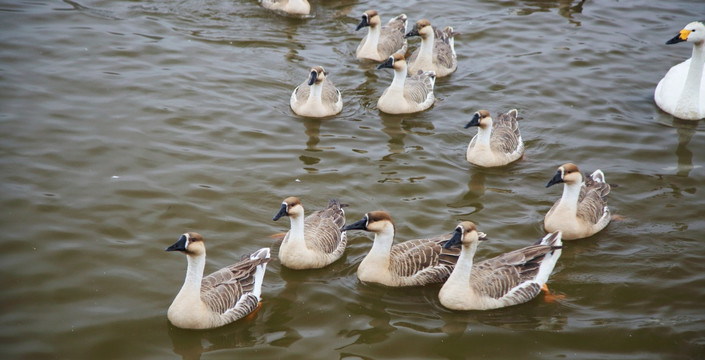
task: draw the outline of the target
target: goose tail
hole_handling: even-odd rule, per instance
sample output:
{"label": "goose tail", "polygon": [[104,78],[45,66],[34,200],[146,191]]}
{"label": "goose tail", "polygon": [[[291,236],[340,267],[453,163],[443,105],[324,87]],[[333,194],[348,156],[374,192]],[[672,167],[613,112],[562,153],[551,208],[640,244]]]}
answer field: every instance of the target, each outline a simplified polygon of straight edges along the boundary
{"label": "goose tail", "polygon": [[549,246],[553,249],[545,255],[538,272],[536,276],[536,282],[543,285],[548,281],[549,277],[555,266],[561,254],[562,243],[561,239],[562,235],[561,231],[557,231],[547,235],[541,240],[540,244]]}
{"label": "goose tail", "polygon": [[254,261],[259,262],[256,266],[255,270],[254,279],[254,284],[253,295],[255,295],[260,302],[261,298],[261,289],[263,282],[267,263],[270,261],[270,248],[261,248],[255,252],[250,255],[250,260]]}

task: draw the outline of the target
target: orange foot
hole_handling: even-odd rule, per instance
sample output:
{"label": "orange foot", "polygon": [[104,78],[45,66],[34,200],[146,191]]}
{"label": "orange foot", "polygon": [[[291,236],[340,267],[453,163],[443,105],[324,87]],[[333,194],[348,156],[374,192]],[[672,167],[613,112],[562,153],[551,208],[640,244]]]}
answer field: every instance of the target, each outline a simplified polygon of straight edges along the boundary
{"label": "orange foot", "polygon": [[280,233],[276,233],[269,236],[271,238],[276,240],[277,241],[283,241],[284,238],[286,234],[286,232],[282,232]]}
{"label": "orange foot", "polygon": [[552,303],[565,298],[565,295],[552,294],[549,290],[546,284],[543,284],[541,290],[545,292],[544,301],[547,303]]}
{"label": "orange foot", "polygon": [[261,308],[262,306],[262,302],[260,301],[257,306],[251,313],[246,316],[245,315],[245,320],[249,321],[250,320],[254,319],[256,315]]}

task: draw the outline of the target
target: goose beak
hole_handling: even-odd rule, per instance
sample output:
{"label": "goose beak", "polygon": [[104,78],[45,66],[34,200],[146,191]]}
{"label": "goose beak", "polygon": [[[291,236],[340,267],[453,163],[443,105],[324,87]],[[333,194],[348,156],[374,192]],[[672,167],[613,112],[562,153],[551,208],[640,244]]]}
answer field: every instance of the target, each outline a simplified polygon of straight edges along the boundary
{"label": "goose beak", "polygon": [[385,62],[379,65],[378,65],[377,69],[388,68],[393,68],[394,60],[394,58],[393,57],[389,57]]}
{"label": "goose beak", "polygon": [[367,220],[368,219],[364,218],[352,224],[348,225],[346,225],[343,229],[343,231],[352,230],[367,230]]}
{"label": "goose beak", "polygon": [[364,27],[369,26],[369,23],[367,18],[368,17],[363,15],[362,18],[361,22],[358,24],[355,30],[357,31]]}
{"label": "goose beak", "polygon": [[276,221],[283,216],[287,216],[288,215],[287,210],[287,204],[282,204],[280,210],[275,215],[273,218],[273,221]]}
{"label": "goose beak", "polygon": [[679,32],[679,35],[677,35],[671,39],[666,42],[666,44],[675,44],[681,42],[686,41],[691,31],[689,30],[684,29]]}
{"label": "goose beak", "polygon": [[443,246],[443,248],[448,249],[450,249],[455,246],[462,243],[462,231],[458,228],[456,228],[454,232],[452,237],[448,240],[446,242]]}
{"label": "goose beak", "polygon": [[312,71],[310,77],[308,84],[310,86],[311,86],[316,82],[318,77],[318,73],[316,71]]}
{"label": "goose beak", "polygon": [[562,174],[560,170],[558,171],[557,171],[555,175],[550,179],[546,185],[546,188],[551,186],[555,184],[563,182]]}
{"label": "goose beak", "polygon": [[480,117],[479,113],[475,113],[473,117],[470,122],[465,125],[464,128],[466,129],[473,126],[478,126],[480,125],[479,121]]}
{"label": "goose beak", "polygon": [[406,34],[405,33],[405,38],[413,37],[414,36],[418,36],[420,35],[417,28],[415,26],[413,29]]}
{"label": "goose beak", "polygon": [[185,235],[181,235],[177,242],[170,246],[165,249],[165,251],[186,251],[187,238]]}

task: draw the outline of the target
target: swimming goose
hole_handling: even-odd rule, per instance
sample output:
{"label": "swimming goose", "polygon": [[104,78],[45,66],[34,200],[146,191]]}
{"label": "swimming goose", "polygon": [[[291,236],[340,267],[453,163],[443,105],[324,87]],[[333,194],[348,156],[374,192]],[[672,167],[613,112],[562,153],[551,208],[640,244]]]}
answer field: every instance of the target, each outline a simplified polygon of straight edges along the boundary
{"label": "swimming goose", "polygon": [[414,36],[420,36],[422,40],[421,47],[413,52],[409,59],[409,74],[414,74],[420,71],[434,71],[438,77],[444,77],[456,71],[458,63],[456,53],[454,49],[454,36],[458,34],[449,26],[442,31],[433,28],[428,20],[422,19],[417,22],[412,30],[405,35],[406,38]]}
{"label": "swimming goose", "polygon": [[692,57],[685,61],[672,67],[658,84],[655,91],[654,98],[657,106],[666,112],[678,118],[690,120],[697,120],[705,118],[705,23],[698,21],[690,23],[673,38],[666,42],[666,44],[673,44],[685,41],[693,43]]}
{"label": "swimming goose", "polygon": [[180,236],[177,242],[166,249],[166,251],[180,251],[187,255],[188,265],[184,284],[168,309],[167,317],[172,324],[180,328],[193,329],[206,329],[222,326],[242,318],[256,310],[259,306],[262,286],[266,265],[270,259],[270,248],[262,248],[251,254],[243,256],[239,262],[221,269],[205,277],[203,275],[206,259],[206,250],[203,238],[199,233],[189,232]]}
{"label": "swimming goose", "polygon": [[516,109],[513,109],[504,114],[499,114],[496,121],[494,121],[487,110],[481,110],[475,113],[472,119],[465,127],[466,129],[472,126],[478,126],[478,133],[473,137],[468,146],[466,153],[466,160],[471,163],[479,166],[488,167],[503,166],[519,159],[524,154],[524,144],[518,126],[517,117],[518,113]]}
{"label": "swimming goose", "polygon": [[448,278],[458,258],[460,251],[458,247],[446,249],[443,246],[449,238],[449,234],[440,235],[431,238],[412,240],[393,245],[395,226],[390,215],[384,211],[373,211],[366,214],[360,221],[346,226],[343,230],[363,230],[373,232],[375,236],[371,250],[358,266],[357,277],[364,282],[372,282],[394,287],[407,286],[417,286],[443,282]]}
{"label": "swimming goose", "polygon": [[544,218],[544,227],[547,232],[562,231],[562,239],[570,240],[588,237],[605,228],[610,221],[610,212],[605,198],[610,191],[610,185],[606,183],[602,170],[597,170],[584,179],[577,166],[569,162],[559,167],[555,175],[545,186],[548,187],[557,183],[564,183],[563,193],[561,198],[555,203]]}
{"label": "swimming goose", "polygon": [[292,269],[312,269],[324,267],[341,258],[347,243],[347,236],[343,229],[345,222],[344,206],[337,199],[331,199],[327,207],[304,218],[304,209],[299,199],[295,197],[288,197],[283,202],[279,211],[273,218],[274,222],[283,216],[290,216],[291,229],[287,232],[282,242],[279,252],[279,257],[282,265]]}
{"label": "swimming goose", "polygon": [[310,12],[310,3],[306,0],[261,0],[262,6],[268,9],[272,10],[281,11],[289,14],[296,15],[308,15]]}
{"label": "swimming goose", "polygon": [[535,244],[475,263],[473,259],[479,242],[487,239],[481,236],[472,222],[466,221],[457,226],[452,237],[444,246],[451,246],[462,243],[462,250],[454,270],[439,292],[439,299],[442,305],[452,310],[484,310],[500,308],[528,302],[538,294],[546,283],[561,253],[561,235],[560,231],[549,234]]}
{"label": "swimming goose", "polygon": [[290,105],[293,111],[300,116],[315,117],[324,117],[334,115],[341,112],[343,104],[341,93],[327,77],[327,73],[321,66],[317,66],[310,69],[309,78],[293,90],[290,100]]}
{"label": "swimming goose", "polygon": [[422,111],[431,107],[435,101],[433,90],[436,76],[433,71],[423,73],[420,71],[415,75],[407,77],[407,65],[403,55],[396,53],[389,57],[387,61],[379,65],[377,69],[388,68],[394,69],[394,77],[391,85],[385,89],[377,104],[379,110],[391,114],[401,114],[412,113]]}
{"label": "swimming goose", "polygon": [[396,52],[405,54],[407,50],[407,41],[405,37],[407,22],[407,16],[402,14],[390,20],[386,26],[380,28],[381,20],[376,10],[369,10],[363,13],[361,21],[357,27],[356,31],[364,27],[369,27],[368,33],[362,40],[356,51],[356,57],[360,59],[365,59],[375,61],[383,61]]}

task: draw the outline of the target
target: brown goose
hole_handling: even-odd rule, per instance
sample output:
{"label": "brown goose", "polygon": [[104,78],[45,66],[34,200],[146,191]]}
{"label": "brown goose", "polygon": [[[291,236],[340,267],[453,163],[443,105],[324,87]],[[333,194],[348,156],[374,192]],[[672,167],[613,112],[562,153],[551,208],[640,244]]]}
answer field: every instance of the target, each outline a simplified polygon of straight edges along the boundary
{"label": "brown goose", "polygon": [[334,115],[341,112],[343,105],[342,96],[340,92],[331,81],[327,79],[328,72],[324,70],[322,66],[317,66],[310,69],[309,78],[293,90],[290,100],[290,105],[293,111],[300,116],[313,117],[325,117]]}
{"label": "brown goose", "polygon": [[187,255],[188,264],[186,276],[183,286],[173,301],[168,310],[167,316],[170,322],[177,327],[191,329],[204,329],[213,328],[225,325],[244,317],[257,309],[261,298],[261,288],[267,263],[270,259],[270,248],[262,248],[250,255],[246,255],[237,263],[221,269],[205,277],[203,275],[206,259],[206,250],[203,238],[200,234],[193,232],[182,234],[177,242],[166,249],[166,251],[180,251]]}
{"label": "brown goose", "polygon": [[369,27],[368,34],[363,38],[356,51],[356,57],[360,59],[365,59],[375,61],[383,61],[393,54],[397,52],[405,54],[407,50],[407,41],[405,37],[407,22],[407,16],[402,14],[390,20],[386,26],[380,28],[381,23],[381,19],[376,10],[369,10],[364,12],[358,25],[356,31],[364,27]]}
{"label": "brown goose", "polygon": [[417,22],[412,30],[405,35],[406,39],[413,36],[420,36],[422,40],[421,47],[413,52],[409,59],[409,74],[414,74],[420,71],[434,71],[438,77],[443,77],[449,75],[457,70],[458,63],[456,54],[454,48],[454,36],[458,34],[449,26],[442,31],[434,29],[428,20],[422,19]]}
{"label": "brown goose", "polygon": [[299,199],[295,197],[288,197],[283,202],[279,211],[273,218],[274,222],[283,216],[289,216],[291,227],[285,236],[279,251],[279,258],[283,266],[293,269],[311,269],[324,267],[339,259],[345,250],[347,242],[347,236],[343,229],[345,222],[345,214],[339,201],[331,198],[327,207],[304,218],[304,209]]}
{"label": "brown goose", "polygon": [[450,237],[449,234],[439,235],[431,238],[412,240],[393,245],[395,226],[389,214],[384,211],[373,211],[368,213],[359,221],[344,228],[344,230],[363,230],[375,233],[373,245],[369,253],[359,265],[357,273],[359,279],[364,282],[372,282],[394,287],[409,286],[418,286],[445,281],[451,273],[460,253],[460,247],[446,248],[442,247]]}
{"label": "brown goose", "polygon": [[544,218],[544,227],[547,232],[551,232],[559,230],[563,232],[563,239],[570,240],[588,237],[598,232],[607,226],[611,218],[610,210],[607,205],[606,197],[610,191],[610,185],[605,182],[605,176],[601,170],[597,170],[584,178],[575,164],[568,163],[559,167],[552,179],[547,183],[546,187],[559,183],[564,183],[563,193],[561,198],[555,203]]}
{"label": "brown goose", "polygon": [[462,243],[462,252],[452,273],[439,292],[439,299],[442,305],[450,309],[459,310],[484,310],[505,307],[524,303],[534,298],[546,283],[561,253],[561,235],[560,231],[549,234],[535,244],[476,263],[472,263],[479,241],[487,239],[483,234],[479,233],[472,222],[462,222],[456,228],[452,238],[444,245],[448,247]]}
{"label": "brown goose", "polygon": [[518,113],[516,109],[513,109],[504,114],[499,114],[496,121],[494,121],[487,110],[481,110],[475,113],[472,119],[465,127],[478,126],[478,132],[472,139],[469,144],[466,153],[466,160],[473,164],[484,167],[493,167],[506,165],[521,158],[524,152],[524,144],[518,126],[517,117]]}

